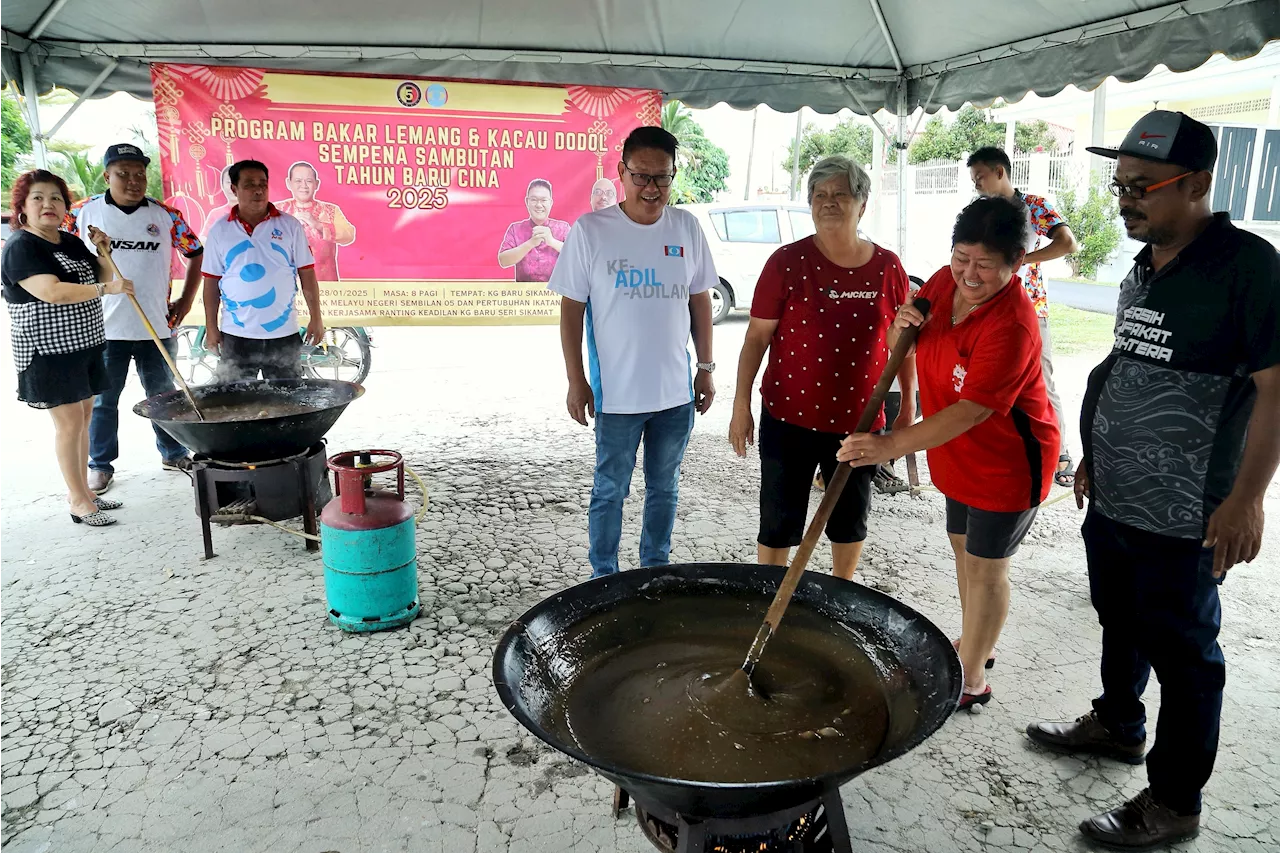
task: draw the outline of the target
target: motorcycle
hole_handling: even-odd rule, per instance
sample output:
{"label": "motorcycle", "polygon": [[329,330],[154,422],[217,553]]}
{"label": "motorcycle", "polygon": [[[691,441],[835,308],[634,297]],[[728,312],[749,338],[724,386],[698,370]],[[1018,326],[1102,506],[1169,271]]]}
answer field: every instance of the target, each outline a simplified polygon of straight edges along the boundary
{"label": "motorcycle", "polygon": [[[304,378],[333,379],[362,384],[370,371],[372,339],[368,331],[360,327],[338,327],[326,329],[324,339],[320,347],[303,344],[301,355]],[[177,342],[176,364],[189,386],[208,384],[214,380],[219,355],[204,346],[206,330],[204,326],[181,326],[174,329],[172,334]]]}

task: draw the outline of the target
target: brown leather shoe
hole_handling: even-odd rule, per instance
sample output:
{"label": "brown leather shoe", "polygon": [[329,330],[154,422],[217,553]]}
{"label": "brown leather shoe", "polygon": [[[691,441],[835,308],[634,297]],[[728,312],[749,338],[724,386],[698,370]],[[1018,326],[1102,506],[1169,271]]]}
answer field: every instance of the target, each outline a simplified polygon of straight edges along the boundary
{"label": "brown leather shoe", "polygon": [[1135,744],[1125,744],[1113,736],[1098,719],[1095,711],[1091,711],[1072,722],[1039,722],[1028,725],[1026,732],[1029,738],[1039,744],[1061,752],[1080,752],[1098,754],[1131,764],[1141,764],[1145,759],[1145,740]]}
{"label": "brown leather shoe", "polygon": [[100,495],[108,491],[113,480],[113,474],[109,472],[93,469],[89,469],[87,476],[87,484],[90,490],[96,494]]}
{"label": "brown leather shoe", "polygon": [[1144,850],[1159,846],[1185,841],[1195,837],[1199,832],[1200,814],[1180,815],[1152,798],[1147,788],[1135,797],[1116,809],[1085,820],[1079,826],[1081,833],[1094,842],[1113,849],[1126,850]]}

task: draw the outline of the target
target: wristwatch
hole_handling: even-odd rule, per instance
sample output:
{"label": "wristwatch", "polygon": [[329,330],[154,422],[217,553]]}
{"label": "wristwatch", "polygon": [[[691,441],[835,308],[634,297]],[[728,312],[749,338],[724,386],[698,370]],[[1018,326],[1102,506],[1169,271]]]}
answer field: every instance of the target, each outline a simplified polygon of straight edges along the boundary
{"label": "wristwatch", "polygon": [[705,371],[710,374],[714,372],[715,368],[715,362],[697,362],[695,366],[699,370]]}

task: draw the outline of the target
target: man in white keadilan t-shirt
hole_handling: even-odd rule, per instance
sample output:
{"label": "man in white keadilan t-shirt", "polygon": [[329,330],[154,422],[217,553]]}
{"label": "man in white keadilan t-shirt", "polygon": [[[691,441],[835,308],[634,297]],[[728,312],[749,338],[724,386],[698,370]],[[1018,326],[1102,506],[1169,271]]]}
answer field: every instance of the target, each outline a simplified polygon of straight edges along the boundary
{"label": "man in white keadilan t-shirt", "polygon": [[[169,329],[187,315],[199,291],[204,247],[179,212],[146,195],[148,157],[135,145],[124,143],[109,146],[103,159],[108,190],[77,205],[69,218],[68,229],[81,237],[92,250],[89,228],[94,227],[112,236],[112,257],[124,276],[134,281],[138,303],[171,355],[176,354],[176,344]],[[89,487],[100,495],[109,489],[114,477],[114,463],[118,457],[119,400],[126,386],[130,362],[134,363],[145,393],[151,396],[174,390],[174,378],[127,295],[104,296],[103,309],[106,338],[105,365],[112,386],[95,400],[89,428]],[[191,465],[187,449],[161,428],[153,425],[163,467],[168,470],[186,470]],[[187,259],[187,269],[180,296],[171,304],[170,260],[175,249]]]}
{"label": "man in white keadilan t-shirt", "polygon": [[[569,232],[548,287],[562,296],[561,335],[569,382],[567,404],[570,415],[581,424],[595,417],[596,462],[589,514],[590,561],[594,578],[617,572],[624,500],[628,494],[640,442],[644,441],[646,491],[640,547],[640,566],[667,565],[677,505],[680,468],[696,412],[705,413],[713,401],[712,308],[708,292],[718,280],[703,232],[691,213],[667,205],[675,172],[676,138],[659,127],[638,127],[624,142],[618,175],[633,188],[620,204],[581,216]],[[688,347],[691,335],[697,352],[696,375]],[[587,366],[582,354],[585,323]]]}

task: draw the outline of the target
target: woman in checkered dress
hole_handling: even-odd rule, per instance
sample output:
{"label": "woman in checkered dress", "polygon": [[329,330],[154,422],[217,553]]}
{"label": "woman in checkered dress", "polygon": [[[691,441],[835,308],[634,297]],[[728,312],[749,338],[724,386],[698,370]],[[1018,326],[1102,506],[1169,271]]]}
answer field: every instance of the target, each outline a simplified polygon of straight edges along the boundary
{"label": "woman in checkered dress", "polygon": [[104,511],[119,508],[120,502],[97,498],[87,485],[87,431],[95,395],[109,388],[104,362],[105,341],[101,297],[105,294],[133,293],[132,281],[114,278],[102,255],[111,238],[95,229],[90,237],[100,249],[96,259],[79,238],[60,230],[71,199],[66,183],[54,173],[39,169],[22,174],[12,189],[12,225],[16,232],[6,243],[0,265],[3,294],[9,310],[13,356],[18,373],[18,398],[33,408],[50,410],[55,427],[57,460],[66,484],[72,521],[100,528],[116,521]]}

